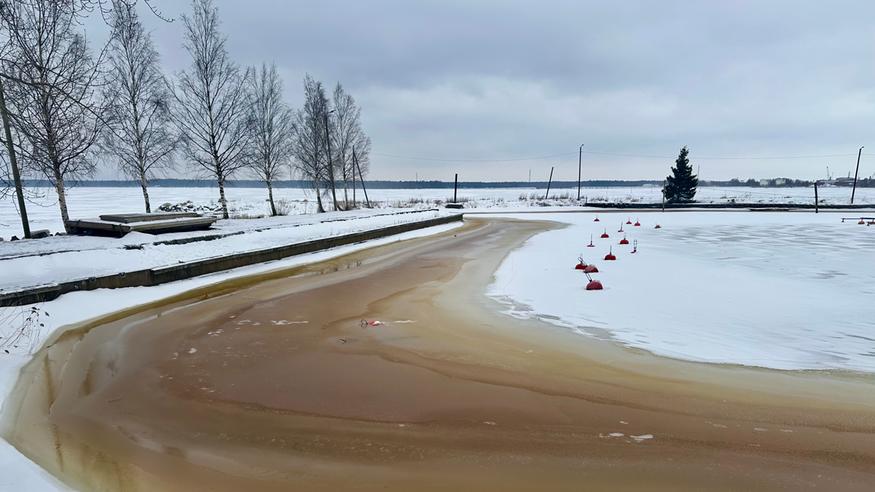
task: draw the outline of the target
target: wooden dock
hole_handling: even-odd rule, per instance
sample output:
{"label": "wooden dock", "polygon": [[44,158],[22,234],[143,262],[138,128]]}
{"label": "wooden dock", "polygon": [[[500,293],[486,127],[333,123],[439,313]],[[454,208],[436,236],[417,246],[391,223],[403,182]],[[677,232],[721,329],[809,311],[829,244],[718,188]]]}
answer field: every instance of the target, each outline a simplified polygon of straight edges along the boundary
{"label": "wooden dock", "polygon": [[110,214],[102,215],[96,219],[83,219],[71,220],[66,223],[71,234],[122,237],[132,231],[155,234],[201,230],[209,229],[217,219],[213,217],[205,217],[195,213],[185,212],[175,212],[171,213],[133,214]]}

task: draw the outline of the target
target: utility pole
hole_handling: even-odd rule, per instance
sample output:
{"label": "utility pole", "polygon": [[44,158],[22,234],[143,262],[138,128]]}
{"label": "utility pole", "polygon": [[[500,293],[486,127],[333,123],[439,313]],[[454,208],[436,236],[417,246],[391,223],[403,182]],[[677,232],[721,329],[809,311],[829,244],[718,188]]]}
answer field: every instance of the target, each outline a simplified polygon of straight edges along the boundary
{"label": "utility pole", "polygon": [[458,179],[458,173],[455,173],[454,186],[454,194],[453,203],[458,203],[457,200]]}
{"label": "utility pole", "polygon": [[861,146],[858,152],[858,156],[856,165],[856,169],[854,179],[850,204],[853,205],[854,201],[856,187],[858,178],[861,155],[864,146]]}
{"label": "utility pole", "polygon": [[549,193],[552,181],[552,179],[554,168],[555,167],[551,166],[550,176],[548,181],[548,185],[545,197],[546,201],[549,197]]}
{"label": "utility pole", "polygon": [[579,145],[579,155],[578,184],[577,201],[579,202],[581,194],[581,189],[582,167],[582,151],[584,144]]}
{"label": "utility pole", "polygon": [[815,203],[815,213],[819,213],[819,209],[818,188],[818,182],[816,179],[814,183]]}
{"label": "utility pole", "polygon": [[10,164],[20,212],[24,238],[30,238],[31,234],[23,191],[23,186],[18,165],[16,153],[13,143],[8,113],[5,101],[4,89],[2,79],[0,79],[0,115],[2,115],[2,121],[6,143],[7,151],[9,156]]}

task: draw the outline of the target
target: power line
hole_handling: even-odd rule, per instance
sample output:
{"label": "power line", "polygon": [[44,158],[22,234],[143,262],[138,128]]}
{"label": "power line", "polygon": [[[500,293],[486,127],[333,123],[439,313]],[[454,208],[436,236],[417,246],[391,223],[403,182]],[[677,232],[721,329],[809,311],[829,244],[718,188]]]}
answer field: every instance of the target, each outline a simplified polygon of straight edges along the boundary
{"label": "power line", "polygon": [[[571,152],[525,157],[499,158],[441,158],[418,156],[406,156],[386,153],[372,152],[371,155],[390,158],[425,161],[444,162],[508,162],[541,160],[562,157],[569,157],[576,153]],[[729,155],[719,156],[692,156],[693,160],[785,160],[808,159],[817,159],[853,157],[857,154],[850,153],[848,154],[789,155],[783,156],[758,156],[754,155],[748,156]],[[583,154],[618,157],[653,159],[675,159],[677,156],[647,154],[619,153],[584,150]],[[874,154],[863,154],[870,156]]]}

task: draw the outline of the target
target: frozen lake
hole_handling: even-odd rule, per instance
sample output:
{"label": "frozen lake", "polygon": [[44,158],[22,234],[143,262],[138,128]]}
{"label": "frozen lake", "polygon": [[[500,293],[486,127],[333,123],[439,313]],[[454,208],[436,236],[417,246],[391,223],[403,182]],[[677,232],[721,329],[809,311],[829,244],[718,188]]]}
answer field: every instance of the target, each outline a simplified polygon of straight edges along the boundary
{"label": "frozen lake", "polygon": [[[686,212],[680,213],[641,213],[641,228],[623,224],[629,241],[638,241],[638,253],[630,254],[631,247],[617,244],[624,234],[616,232],[627,216],[616,213],[601,214],[601,222],[593,222],[593,214],[557,214],[519,217],[555,220],[568,224],[567,228],[537,235],[508,257],[497,272],[490,294],[508,305],[508,312],[515,316],[532,316],[594,336],[667,356],[689,360],[749,365],[780,369],[845,370],[875,372],[875,264],[871,251],[875,250],[875,227],[840,221],[847,213]],[[594,276],[604,283],[604,291],[585,291],[586,277],[573,268],[580,254],[602,271]],[[602,260],[611,247],[618,261]],[[586,248],[592,234],[596,248]],[[610,239],[598,238],[607,229]]]}
{"label": "frozen lake", "polygon": [[[68,207],[72,218],[95,217],[102,213],[139,212],[143,210],[142,199],[139,189],[134,187],[114,188],[74,187],[69,190]],[[697,200],[704,203],[813,203],[813,188],[793,188],[701,187],[697,195]],[[466,208],[517,207],[539,207],[538,203],[543,197],[545,190],[532,188],[500,188],[496,189],[460,189],[459,194],[460,200],[466,200]],[[452,197],[452,189],[369,189],[370,200],[380,207],[428,207]],[[661,201],[660,187],[636,187],[584,188],[582,194],[591,203],[623,201],[629,203],[657,203]],[[34,195],[28,208],[32,229],[63,230],[54,191],[47,188],[31,189]],[[218,202],[218,189],[208,187],[180,188],[154,187],[149,189],[153,208],[165,202],[176,203],[189,200],[200,206]],[[266,190],[262,188],[227,188],[227,195],[232,212],[239,214],[257,215],[267,213]],[[314,194],[306,189],[280,188],[274,191],[276,200],[285,200],[290,214],[315,213]],[[21,234],[17,209],[12,199],[0,200],[0,238]],[[826,203],[842,204],[849,202],[850,188],[821,188],[819,197]],[[551,197],[556,205],[569,204],[567,198],[576,197],[576,188],[551,189]],[[857,189],[856,203],[875,203],[875,189]],[[357,200],[363,198],[359,189]]]}

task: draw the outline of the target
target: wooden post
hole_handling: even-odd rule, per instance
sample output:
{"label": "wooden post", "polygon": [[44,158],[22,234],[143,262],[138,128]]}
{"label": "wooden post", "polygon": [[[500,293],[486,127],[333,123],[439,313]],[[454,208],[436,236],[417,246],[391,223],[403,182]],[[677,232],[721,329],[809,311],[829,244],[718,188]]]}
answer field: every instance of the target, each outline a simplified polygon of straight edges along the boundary
{"label": "wooden post", "polygon": [[579,156],[578,177],[578,181],[577,200],[579,203],[581,192],[582,167],[582,148],[585,146],[582,143],[579,148]]}
{"label": "wooden post", "polygon": [[455,173],[454,188],[454,196],[453,203],[458,203],[457,200],[458,177],[458,173]]}
{"label": "wooden post", "polygon": [[665,201],[666,203],[665,196],[665,180],[664,182],[662,192],[662,212],[665,212]]}
{"label": "wooden post", "polygon": [[818,188],[818,183],[816,180],[814,183],[815,204],[815,213],[819,213],[819,209]]}
{"label": "wooden post", "polygon": [[854,179],[850,204],[853,205],[854,201],[855,193],[858,177],[861,154],[864,147],[862,145],[858,152],[858,156],[856,165],[856,169]]}
{"label": "wooden post", "polygon": [[357,156],[354,148],[353,151],[353,159],[354,165],[358,170],[360,179],[365,197],[366,203],[367,208],[371,208],[366,189],[365,183],[360,166],[358,163]]}
{"label": "wooden post", "polygon": [[554,168],[555,167],[551,166],[550,176],[548,181],[548,185],[545,197],[544,199],[547,200],[549,197],[549,193],[552,181],[552,179]]}

